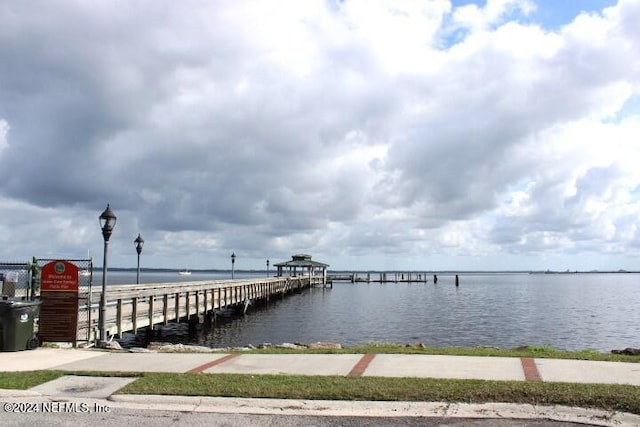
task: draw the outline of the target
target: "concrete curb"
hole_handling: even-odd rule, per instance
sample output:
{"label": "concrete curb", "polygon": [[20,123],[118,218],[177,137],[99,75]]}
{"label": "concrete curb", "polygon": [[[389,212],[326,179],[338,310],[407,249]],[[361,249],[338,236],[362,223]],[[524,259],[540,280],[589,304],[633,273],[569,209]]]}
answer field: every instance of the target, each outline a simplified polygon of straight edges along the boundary
{"label": "concrete curb", "polygon": [[38,392],[26,390],[0,389],[0,396],[2,400],[21,398],[27,401],[57,400],[100,403],[113,408],[120,408],[201,413],[222,413],[264,415],[346,416],[361,417],[409,417],[497,419],[546,420],[576,423],[607,427],[636,426],[640,425],[640,415],[595,409],[574,407],[503,403],[498,402],[478,404],[437,402],[375,401],[348,401],[242,398],[194,396],[144,395],[113,395],[106,399],[53,396],[48,396]]}
{"label": "concrete curb", "polygon": [[470,404],[462,403],[430,402],[337,401],[319,400],[301,400],[179,396],[147,395],[113,395],[108,400],[115,405],[135,409],[153,409],[175,411],[272,415],[344,416],[410,417],[459,418],[497,419],[495,418],[538,420],[543,419],[564,422],[582,423],[600,426],[640,426],[640,416],[633,414],[575,407],[501,403]]}

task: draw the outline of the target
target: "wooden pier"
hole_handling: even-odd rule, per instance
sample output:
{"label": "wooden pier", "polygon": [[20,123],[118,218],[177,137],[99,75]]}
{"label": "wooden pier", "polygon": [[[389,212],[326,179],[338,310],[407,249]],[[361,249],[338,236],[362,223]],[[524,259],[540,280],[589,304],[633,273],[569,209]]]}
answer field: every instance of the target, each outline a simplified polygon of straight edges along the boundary
{"label": "wooden pier", "polygon": [[326,280],[331,283],[338,281],[344,281],[354,283],[358,282],[373,283],[412,283],[416,282],[423,283],[427,283],[427,272],[417,272],[414,271],[410,272],[351,272],[329,273]]}
{"label": "wooden pier", "polygon": [[[241,312],[246,312],[248,306],[253,303],[283,296],[291,292],[318,285],[323,286],[327,283],[323,276],[308,276],[303,276],[254,279],[205,281],[131,285],[109,285],[107,291],[107,306],[106,327],[108,335],[122,336],[124,332],[136,332],[140,329],[160,324],[165,325],[171,321],[202,320],[206,314],[214,316],[218,312],[231,309]],[[83,320],[78,322],[78,341],[94,342],[99,333],[99,310],[100,292],[95,290],[87,297],[91,304],[80,305],[78,318]]]}

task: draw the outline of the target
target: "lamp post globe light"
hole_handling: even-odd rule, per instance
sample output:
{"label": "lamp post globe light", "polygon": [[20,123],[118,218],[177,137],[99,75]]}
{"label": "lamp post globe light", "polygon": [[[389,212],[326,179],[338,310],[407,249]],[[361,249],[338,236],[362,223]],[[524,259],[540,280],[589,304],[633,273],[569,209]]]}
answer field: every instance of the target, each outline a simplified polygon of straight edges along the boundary
{"label": "lamp post globe light", "polygon": [[232,268],[231,273],[231,279],[234,279],[234,269],[236,256],[234,252],[231,255]]}
{"label": "lamp post globe light", "polygon": [[99,331],[100,335],[99,342],[100,346],[104,346],[106,343],[106,291],[107,280],[108,260],[108,243],[116,223],[117,218],[108,204],[106,208],[99,217],[99,221],[104,239],[103,264],[102,285],[102,289],[100,301],[100,314]]}
{"label": "lamp post globe light", "polygon": [[140,284],[140,256],[143,248],[144,242],[143,238],[142,240],[140,233],[134,241],[135,246],[137,254],[137,267],[136,284]]}
{"label": "lamp post globe light", "polygon": [[269,276],[269,265],[270,263],[268,258],[266,261],[267,275],[268,278]]}

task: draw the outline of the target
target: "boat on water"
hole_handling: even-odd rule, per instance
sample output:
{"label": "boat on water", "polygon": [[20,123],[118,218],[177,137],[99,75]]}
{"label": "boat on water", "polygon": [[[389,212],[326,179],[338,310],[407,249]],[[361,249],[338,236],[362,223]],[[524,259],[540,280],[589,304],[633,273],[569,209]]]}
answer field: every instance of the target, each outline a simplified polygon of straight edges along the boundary
{"label": "boat on water", "polygon": [[186,269],[182,270],[181,270],[177,273],[182,276],[186,276],[191,275],[191,271],[190,271]]}

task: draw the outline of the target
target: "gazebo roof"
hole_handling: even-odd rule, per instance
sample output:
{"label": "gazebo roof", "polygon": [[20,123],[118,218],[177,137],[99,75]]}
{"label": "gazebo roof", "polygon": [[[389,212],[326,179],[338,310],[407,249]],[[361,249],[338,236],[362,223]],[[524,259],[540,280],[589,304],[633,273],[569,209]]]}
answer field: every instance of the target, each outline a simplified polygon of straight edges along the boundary
{"label": "gazebo roof", "polygon": [[303,254],[296,254],[298,255],[293,255],[291,260],[289,261],[274,264],[275,267],[314,267],[325,268],[330,265],[323,263],[311,260],[311,255]]}

